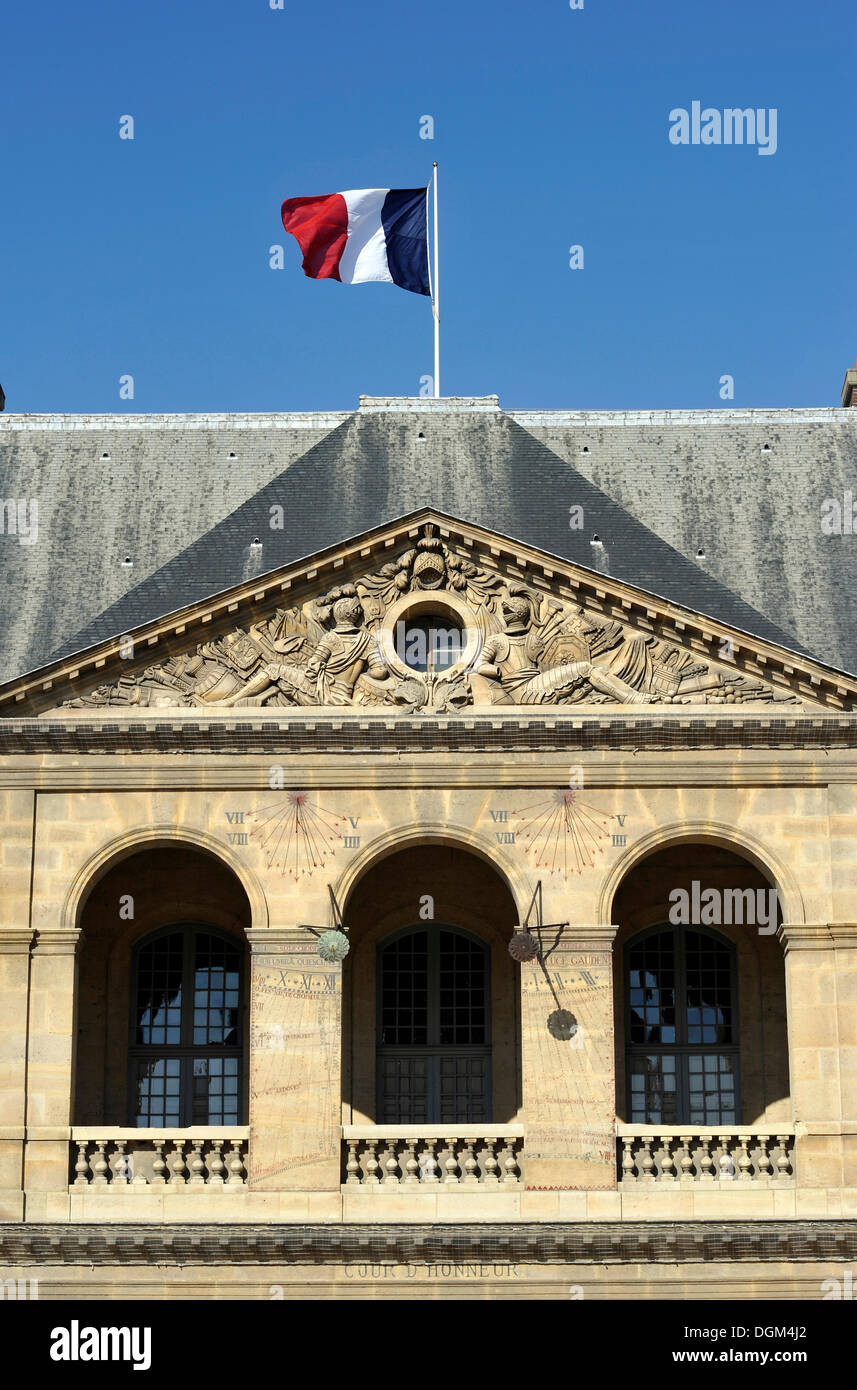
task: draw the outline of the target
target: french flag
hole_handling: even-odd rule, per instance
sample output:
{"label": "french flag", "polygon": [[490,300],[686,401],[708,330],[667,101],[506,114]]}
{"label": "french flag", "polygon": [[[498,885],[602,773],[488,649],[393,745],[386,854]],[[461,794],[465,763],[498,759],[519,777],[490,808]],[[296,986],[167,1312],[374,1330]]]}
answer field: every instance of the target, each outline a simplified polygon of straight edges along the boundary
{"label": "french flag", "polygon": [[286,199],[281,207],[284,229],[295,237],[303,251],[303,271],[310,278],[331,278],[349,284],[373,281],[387,282],[416,293],[430,296],[427,223],[427,189],[365,189]]}

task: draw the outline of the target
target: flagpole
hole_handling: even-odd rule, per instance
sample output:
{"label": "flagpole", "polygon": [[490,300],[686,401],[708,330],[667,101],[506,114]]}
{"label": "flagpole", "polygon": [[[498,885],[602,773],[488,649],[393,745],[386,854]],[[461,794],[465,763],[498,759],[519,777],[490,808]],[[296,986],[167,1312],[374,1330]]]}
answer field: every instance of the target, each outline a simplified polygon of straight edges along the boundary
{"label": "flagpole", "polygon": [[433,288],[434,292],[432,304],[434,323],[434,398],[440,398],[440,383],[439,378],[440,368],[439,345],[439,301],[438,258],[438,203],[437,199],[438,179],[438,166],[436,160],[433,165],[433,210],[434,220],[433,224],[434,236],[434,277]]}

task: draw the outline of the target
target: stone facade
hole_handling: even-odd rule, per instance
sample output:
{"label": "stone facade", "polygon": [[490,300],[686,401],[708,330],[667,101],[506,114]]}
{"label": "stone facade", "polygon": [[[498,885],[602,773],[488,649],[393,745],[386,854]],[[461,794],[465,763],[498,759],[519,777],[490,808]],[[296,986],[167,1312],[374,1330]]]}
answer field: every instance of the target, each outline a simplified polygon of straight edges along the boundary
{"label": "stone facade", "polygon": [[[187,1251],[179,1269],[133,1275],[137,1296],[378,1296],[457,1295],[559,1297],[570,1281],[591,1296],[710,1297],[713,1279],[726,1297],[803,1296],[847,1258],[857,1219],[854,998],[857,953],[857,681],[816,661],[624,584],[434,513],[412,517],[54,663],[0,688],[0,781],[4,818],[0,946],[2,1109],[0,1144],[0,1239],[21,1278],[42,1262],[55,1293],[114,1291],[111,1260],[99,1253],[90,1268],[47,1260],[38,1243],[45,1230],[86,1231],[94,1249],[112,1227],[127,1242],[196,1222],[217,1228],[229,1258],[215,1271]],[[138,1125],[140,1015],[132,1027],[135,961],[152,935],[185,924],[237,948],[243,980],[233,1027],[239,1106],[220,1123]],[[732,1004],[709,1002],[720,981],[687,986],[687,1003],[724,1041],[717,1065],[741,1077],[733,1114],[705,1123],[690,1113],[644,1121],[630,1111],[636,1053],[628,950],[669,916],[682,892],[731,971]],[[396,1048],[382,995],[387,945],[420,930],[430,956],[442,931],[485,968],[483,1033],[462,1041],[457,1013],[448,1036]],[[436,672],[396,642],[397,622],[419,634],[444,620],[461,644]],[[653,1222],[670,1223],[680,1274],[629,1253]],[[440,1107],[419,1120],[388,1118],[404,1085],[403,1115],[423,1080]],[[703,1268],[687,1243],[714,1224],[731,1234]],[[309,1245],[269,1248],[259,1271],[250,1242],[283,1226]],[[574,1245],[586,1232],[617,1243],[619,1267]],[[345,931],[345,960],[324,957],[320,934]],[[523,928],[534,958],[519,964],[508,945]],[[649,1051],[670,1048],[670,1002]],[[692,1038],[677,1039],[674,1064],[692,1069]],[[368,1261],[346,1244],[362,1229],[373,1243]],[[721,912],[728,896],[756,914],[740,921]],[[455,986],[473,993],[480,966],[469,964]],[[458,1228],[474,1259],[452,1259]],[[779,1222],[777,1254],[764,1232]]]}

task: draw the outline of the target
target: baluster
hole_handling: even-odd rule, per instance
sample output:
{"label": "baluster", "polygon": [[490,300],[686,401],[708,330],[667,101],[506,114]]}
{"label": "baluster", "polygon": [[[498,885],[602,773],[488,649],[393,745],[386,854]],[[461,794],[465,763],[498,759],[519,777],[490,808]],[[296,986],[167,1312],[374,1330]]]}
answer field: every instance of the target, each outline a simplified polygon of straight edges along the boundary
{"label": "baluster", "polygon": [[152,1185],[164,1185],[166,1181],[166,1175],[167,1166],[164,1159],[163,1152],[165,1145],[165,1140],[154,1140],[153,1143],[155,1152],[152,1166],[153,1170]]}
{"label": "baluster", "polygon": [[785,1135],[776,1136],[778,1145],[780,1145],[780,1152],[776,1160],[778,1175],[781,1179],[789,1176],[792,1170],[791,1159],[789,1148],[791,1136]]}
{"label": "baluster", "polygon": [[108,1185],[109,1164],[105,1152],[108,1140],[96,1140],[96,1146],[97,1152],[92,1165],[94,1176],[94,1185],[105,1189]]}
{"label": "baluster", "polygon": [[361,1181],[361,1171],[359,1162],[357,1156],[357,1150],[359,1141],[355,1139],[348,1139],[348,1155],[346,1163],[346,1185],[360,1185]]}
{"label": "baluster", "polygon": [[132,1153],[130,1160],[131,1172],[131,1180],[135,1187],[149,1186],[149,1181],[144,1170],[145,1165],[142,1161],[142,1154],[138,1154]]}
{"label": "baluster", "polygon": [[622,1157],[621,1161],[622,1175],[622,1181],[631,1183],[637,1181],[637,1173],[633,1150],[633,1139],[628,1136],[624,1136],[622,1140]]}
{"label": "baluster", "polygon": [[446,1173],[444,1180],[446,1185],[459,1185],[459,1166],[455,1151],[455,1146],[457,1142],[457,1135],[447,1139],[448,1156],[443,1165]]}
{"label": "baluster", "polygon": [[202,1154],[203,1139],[192,1139],[193,1152],[190,1162],[190,1166],[191,1175],[188,1181],[190,1185],[202,1185],[206,1182],[205,1173],[205,1165]]}
{"label": "baluster", "polygon": [[654,1159],[651,1150],[651,1141],[647,1138],[642,1138],[640,1142],[640,1152],[638,1156],[638,1168],[640,1171],[640,1177],[642,1181],[650,1182],[655,1180],[654,1169]]}
{"label": "baluster", "polygon": [[210,1155],[208,1164],[209,1172],[209,1185],[224,1186],[224,1178],[225,1166],[222,1155],[224,1140],[211,1140],[213,1151]]}
{"label": "baluster", "polygon": [[770,1179],[772,1171],[772,1166],[769,1151],[770,1136],[761,1134],[758,1138],[758,1150],[756,1162],[758,1173],[760,1178]]}
{"label": "baluster", "polygon": [[126,1155],[127,1141],[123,1140],[117,1140],[113,1166],[114,1184],[121,1186],[126,1186],[130,1183],[133,1169],[133,1161]]}
{"label": "baluster", "polygon": [[424,1141],[424,1149],[420,1161],[420,1182],[425,1183],[435,1183],[439,1181],[438,1174],[438,1163],[435,1151],[438,1142],[436,1138],[428,1138]]}
{"label": "baluster", "polygon": [[496,1152],[498,1142],[495,1137],[485,1137],[484,1142],[484,1153],[482,1163],[483,1171],[482,1184],[488,1186],[495,1187],[499,1186],[498,1163]]}
{"label": "baluster", "polygon": [[173,1140],[174,1149],[170,1157],[171,1185],[176,1186],[186,1185],[187,1179],[186,1175],[187,1171],[183,1151],[186,1140]]}
{"label": "baluster", "polygon": [[747,1181],[751,1181],[751,1175],[752,1161],[748,1149],[752,1137],[748,1135],[739,1135],[738,1168],[738,1175],[741,1180]]}
{"label": "baluster", "polygon": [[91,1179],[89,1164],[87,1156],[87,1141],[77,1141],[78,1152],[75,1164],[75,1170],[76,1176],[74,1182],[74,1186],[89,1186]]}
{"label": "baluster", "polygon": [[364,1159],[363,1164],[365,1174],[364,1183],[374,1184],[381,1181],[378,1174],[379,1162],[376,1154],[377,1140],[366,1140],[368,1151]]}
{"label": "baluster", "polygon": [[383,1186],[399,1186],[399,1165],[395,1139],[389,1137],[384,1141],[386,1145],[382,1156]]}
{"label": "baluster", "polygon": [[662,1149],[660,1163],[659,1180],[663,1182],[675,1182],[675,1167],[672,1152],[672,1140],[670,1135],[660,1135]]}
{"label": "baluster", "polygon": [[414,1139],[404,1140],[401,1160],[402,1178],[403,1184],[414,1185],[419,1183],[419,1164],[415,1154],[416,1141]]}
{"label": "baluster", "polygon": [[516,1142],[515,1138],[508,1138],[505,1143],[502,1156],[502,1166],[504,1170],[503,1183],[513,1185],[518,1185],[520,1178],[520,1168],[515,1148]]}
{"label": "baluster", "polygon": [[714,1171],[715,1167],[714,1161],[712,1156],[710,1142],[707,1136],[700,1136],[700,1181],[713,1182],[715,1177]]}
{"label": "baluster", "polygon": [[462,1182],[472,1186],[478,1184],[479,1180],[477,1171],[478,1163],[474,1153],[474,1145],[472,1140],[466,1140],[464,1144],[463,1159],[461,1164],[462,1176]]}
{"label": "baluster", "polygon": [[243,1154],[243,1140],[231,1140],[231,1147],[228,1157],[228,1165],[229,1175],[226,1185],[232,1187],[245,1185]]}
{"label": "baluster", "polygon": [[679,1163],[680,1171],[678,1175],[680,1182],[685,1183],[694,1181],[694,1166],[692,1152],[692,1136],[679,1136]]}
{"label": "baluster", "polygon": [[733,1180],[735,1175],[735,1167],[734,1162],[729,1153],[730,1135],[719,1135],[720,1151],[721,1149],[718,1165],[719,1171],[718,1175],[721,1180]]}

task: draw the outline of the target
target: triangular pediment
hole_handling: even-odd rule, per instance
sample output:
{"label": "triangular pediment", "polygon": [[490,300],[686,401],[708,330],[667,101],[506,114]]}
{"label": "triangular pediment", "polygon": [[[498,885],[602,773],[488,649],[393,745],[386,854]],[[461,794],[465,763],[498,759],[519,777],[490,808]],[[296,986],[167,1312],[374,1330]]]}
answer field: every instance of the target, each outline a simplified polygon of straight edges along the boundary
{"label": "triangular pediment", "polygon": [[429,509],[422,511],[264,575],[63,659],[0,688],[0,714],[29,715],[118,708],[130,713],[193,707],[210,711],[247,709],[374,710],[403,714],[494,709],[498,715],[521,707],[773,705],[852,709],[857,698],[857,681],[797,653],[611,577]]}

